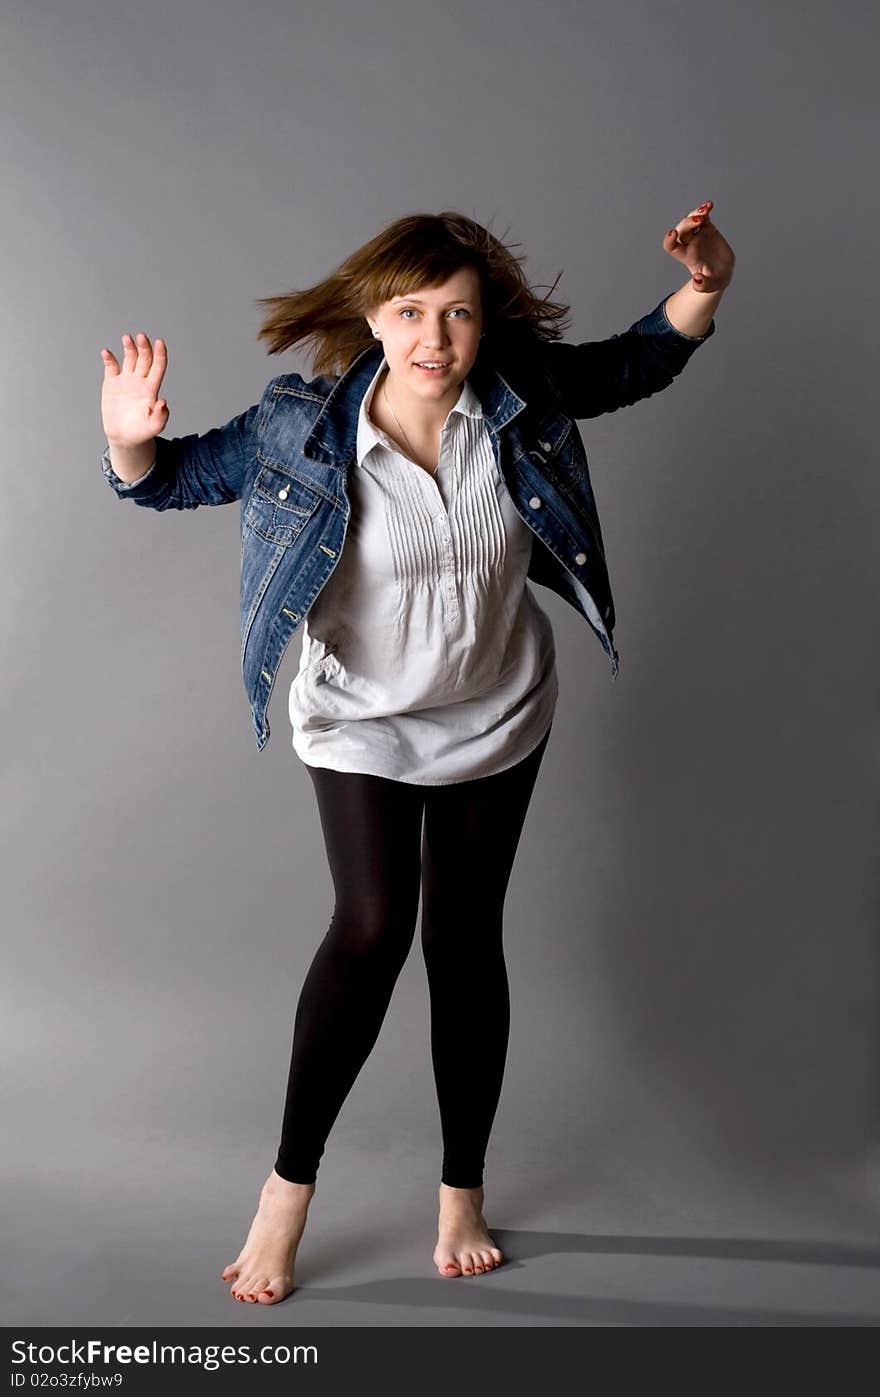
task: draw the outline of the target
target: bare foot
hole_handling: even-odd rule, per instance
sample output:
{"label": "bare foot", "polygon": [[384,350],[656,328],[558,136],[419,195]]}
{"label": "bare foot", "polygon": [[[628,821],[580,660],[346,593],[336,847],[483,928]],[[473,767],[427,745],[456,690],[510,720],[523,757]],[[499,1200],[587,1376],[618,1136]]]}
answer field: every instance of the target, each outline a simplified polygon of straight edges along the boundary
{"label": "bare foot", "polygon": [[276,1304],[294,1289],[294,1257],[305,1226],[309,1203],[315,1191],[315,1184],[299,1184],[282,1179],[273,1169],[261,1191],[259,1206],[243,1248],[235,1262],[224,1268],[220,1279],[234,1282],[231,1291],[233,1298],[250,1303]]}
{"label": "bare foot", "polygon": [[441,1275],[448,1276],[476,1274],[493,1269],[503,1260],[502,1253],[489,1234],[482,1212],[484,1193],[482,1186],[475,1189],[454,1188],[441,1183],[439,1190],[439,1236],[433,1259]]}

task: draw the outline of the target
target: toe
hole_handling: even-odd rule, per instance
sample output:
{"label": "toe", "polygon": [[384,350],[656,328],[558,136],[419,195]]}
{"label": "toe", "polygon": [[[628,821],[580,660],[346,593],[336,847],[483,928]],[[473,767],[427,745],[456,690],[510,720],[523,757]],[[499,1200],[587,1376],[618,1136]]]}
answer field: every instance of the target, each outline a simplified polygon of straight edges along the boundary
{"label": "toe", "polygon": [[503,1259],[503,1255],[500,1249],[496,1248],[490,1248],[490,1253],[496,1264],[500,1264]]}
{"label": "toe", "polygon": [[494,1265],[495,1264],[490,1251],[486,1250],[481,1252],[480,1255],[485,1269],[489,1270],[493,1269]]}
{"label": "toe", "polygon": [[269,1278],[258,1294],[258,1302],[265,1304],[276,1303],[287,1295],[292,1288],[287,1278],[281,1275]]}
{"label": "toe", "polygon": [[459,1258],[462,1272],[464,1274],[473,1274],[473,1260],[471,1254],[467,1253],[462,1253]]}
{"label": "toe", "polygon": [[223,1272],[221,1274],[221,1280],[228,1281],[235,1279],[238,1275],[238,1263],[232,1263],[224,1268]]}

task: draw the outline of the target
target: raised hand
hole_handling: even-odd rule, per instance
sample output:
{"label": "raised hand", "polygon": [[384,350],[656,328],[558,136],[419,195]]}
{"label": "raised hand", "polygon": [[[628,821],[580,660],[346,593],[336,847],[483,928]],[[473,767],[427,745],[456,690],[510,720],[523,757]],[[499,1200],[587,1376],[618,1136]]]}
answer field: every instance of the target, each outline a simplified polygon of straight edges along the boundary
{"label": "raised hand", "polygon": [[157,396],[167,365],[167,349],[164,340],[156,338],[154,347],[142,332],[134,340],[128,333],[122,336],[124,351],[121,369],[113,353],[105,348],[101,350],[105,372],[102,386],[101,407],[103,429],[109,444],[125,448],[136,447],[151,440],[163,431],[169,419],[167,402]]}
{"label": "raised hand", "polygon": [[732,279],[735,257],[732,249],[710,218],[713,201],[708,200],[666,233],[663,239],[663,249],[691,272],[693,289],[703,292],[722,291]]}

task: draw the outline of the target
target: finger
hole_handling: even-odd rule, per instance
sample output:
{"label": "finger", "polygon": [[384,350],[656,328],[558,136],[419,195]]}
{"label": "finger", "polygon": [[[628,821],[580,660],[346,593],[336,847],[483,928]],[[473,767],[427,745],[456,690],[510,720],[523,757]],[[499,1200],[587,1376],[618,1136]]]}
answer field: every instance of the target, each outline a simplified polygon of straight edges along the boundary
{"label": "finger", "polygon": [[146,334],[141,332],[136,336],[137,346],[137,358],[136,373],[146,379],[152,366],[153,353],[151,344]]}
{"label": "finger", "polygon": [[127,332],[122,335],[122,340],[124,352],[123,357],[123,369],[128,372],[133,372],[135,366],[137,361],[137,348],[133,339]]}
{"label": "finger", "polygon": [[677,227],[679,242],[681,246],[687,247],[700,232],[703,225],[703,217],[694,215],[683,220]]}
{"label": "finger", "polygon": [[154,391],[158,391],[160,385],[167,366],[167,350],[164,340],[157,338],[153,343],[152,366],[147,379]]}
{"label": "finger", "polygon": [[110,376],[116,376],[120,371],[120,367],[115,357],[110,350],[106,348],[102,348],[100,352],[102,357],[105,371],[105,377]]}
{"label": "finger", "polygon": [[701,227],[705,225],[709,217],[709,212],[713,206],[710,199],[694,210],[676,225],[682,245],[687,246],[694,235],[700,231]]}

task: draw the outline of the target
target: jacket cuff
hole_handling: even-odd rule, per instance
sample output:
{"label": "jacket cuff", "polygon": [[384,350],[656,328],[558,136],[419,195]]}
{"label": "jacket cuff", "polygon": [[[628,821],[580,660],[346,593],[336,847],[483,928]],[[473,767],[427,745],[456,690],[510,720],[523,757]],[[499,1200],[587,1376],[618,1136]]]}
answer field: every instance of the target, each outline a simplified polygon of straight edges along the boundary
{"label": "jacket cuff", "polygon": [[[102,452],[101,459],[102,469],[107,482],[120,497],[127,497],[132,495],[136,498],[141,494],[147,495],[152,493],[155,483],[157,454],[147,471],[135,480],[130,482],[123,481],[112,468],[110,457],[110,448],[109,443]],[[143,486],[142,490],[138,489]]]}
{"label": "jacket cuff", "polygon": [[669,319],[665,310],[665,303],[669,296],[664,296],[658,306],[638,323],[638,327],[641,333],[660,334],[676,338],[684,343],[696,345],[702,343],[714,334],[716,329],[715,318],[711,320],[709,327],[705,334],[701,336],[693,336],[680,331]]}

